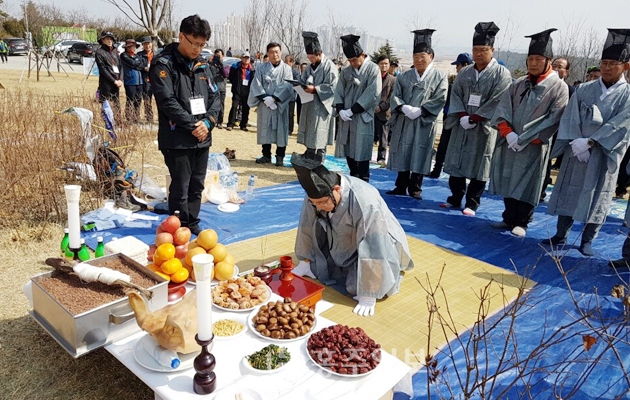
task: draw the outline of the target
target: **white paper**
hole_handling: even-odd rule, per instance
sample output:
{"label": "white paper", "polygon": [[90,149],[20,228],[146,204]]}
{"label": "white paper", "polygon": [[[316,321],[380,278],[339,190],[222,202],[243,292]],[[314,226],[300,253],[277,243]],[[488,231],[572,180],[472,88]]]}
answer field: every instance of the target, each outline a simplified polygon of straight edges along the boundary
{"label": "white paper", "polygon": [[481,95],[471,94],[470,95],[468,105],[470,106],[479,107],[481,102]]}
{"label": "white paper", "polygon": [[204,100],[203,98],[191,98],[190,101],[190,107],[192,115],[201,115],[206,113],[206,109],[205,105]]}
{"label": "white paper", "polygon": [[115,73],[119,73],[119,71],[118,67],[114,65],[115,66],[112,66],[114,74]]}
{"label": "white paper", "polygon": [[314,95],[306,92],[304,90],[301,86],[295,86],[294,89],[296,92],[300,97],[301,103],[304,104],[313,101],[314,97]]}
{"label": "white paper", "polygon": [[243,79],[242,84],[244,86],[248,86],[249,82],[249,80],[247,79]]}

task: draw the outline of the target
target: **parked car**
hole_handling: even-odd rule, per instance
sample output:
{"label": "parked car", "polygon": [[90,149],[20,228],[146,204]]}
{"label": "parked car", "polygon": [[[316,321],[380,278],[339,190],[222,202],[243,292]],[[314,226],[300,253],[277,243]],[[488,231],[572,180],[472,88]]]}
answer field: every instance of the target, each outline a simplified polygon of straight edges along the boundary
{"label": "parked car", "polygon": [[223,61],[224,69],[226,76],[229,76],[229,71],[233,64],[234,64],[240,61],[241,60],[240,58],[230,57],[224,57]]}
{"label": "parked car", "polygon": [[8,46],[8,56],[14,55],[21,54],[28,54],[29,48],[28,44],[25,39],[19,38],[7,38],[3,40]]}
{"label": "parked car", "polygon": [[67,53],[71,46],[75,44],[76,43],[86,43],[85,41],[81,40],[62,40],[57,42],[52,46],[50,48],[50,52],[54,54],[55,52],[59,52],[65,57],[67,57]]}
{"label": "parked car", "polygon": [[77,61],[82,65],[84,57],[92,57],[98,45],[97,43],[86,43],[75,43],[68,49],[67,56],[68,63]]}

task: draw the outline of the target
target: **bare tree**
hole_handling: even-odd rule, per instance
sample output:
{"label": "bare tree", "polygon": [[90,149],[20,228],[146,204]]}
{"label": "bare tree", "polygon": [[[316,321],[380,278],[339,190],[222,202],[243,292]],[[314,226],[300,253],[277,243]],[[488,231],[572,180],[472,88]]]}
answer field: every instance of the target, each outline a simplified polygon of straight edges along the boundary
{"label": "bare tree", "polygon": [[328,7],[327,22],[329,29],[329,33],[325,39],[327,41],[327,45],[330,50],[330,56],[334,61],[342,61],[344,56],[340,38],[344,33],[345,28],[350,25],[346,18],[336,13],[332,7]]}
{"label": "bare tree", "polygon": [[603,41],[599,33],[592,27],[586,27],[587,17],[572,14],[568,17],[563,15],[564,23],[564,27],[560,32],[559,44],[555,54],[559,57],[564,57],[569,61],[570,65],[569,74],[566,79],[570,84],[576,80],[584,80],[587,70],[590,65],[595,65],[599,62]]}
{"label": "bare tree", "polygon": [[130,0],[102,0],[113,5],[118,9],[134,24],[145,29],[153,38],[158,40],[158,42],[163,41],[159,36],[159,31],[164,25],[169,17],[169,10],[172,10],[171,4],[171,0],[138,0],[138,6],[132,6]]}
{"label": "bare tree", "polygon": [[497,41],[495,46],[496,50],[496,59],[500,58],[508,65],[513,50],[514,40],[521,27],[522,19],[518,19],[514,16],[520,14],[509,12],[507,13],[506,17],[501,20],[506,22],[501,24],[501,31],[498,36]]}
{"label": "bare tree", "polygon": [[302,32],[306,24],[307,14],[308,0],[293,1],[291,0],[274,0],[272,5],[269,22],[272,38],[278,41],[284,48],[287,53],[295,57],[297,63],[299,64],[300,60],[300,56],[303,51],[303,47]]}
{"label": "bare tree", "polygon": [[243,35],[246,43],[251,52],[260,51],[267,40],[269,31],[269,26],[268,22],[272,7],[273,0],[250,0],[245,7],[244,14]]}

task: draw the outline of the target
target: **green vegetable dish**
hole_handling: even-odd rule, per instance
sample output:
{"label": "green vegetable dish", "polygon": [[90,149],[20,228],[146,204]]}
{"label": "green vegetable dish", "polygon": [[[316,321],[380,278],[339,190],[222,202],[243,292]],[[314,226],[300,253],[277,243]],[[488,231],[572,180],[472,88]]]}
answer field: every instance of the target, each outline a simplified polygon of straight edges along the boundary
{"label": "green vegetable dish", "polygon": [[290,353],[286,348],[271,344],[256,352],[246,357],[250,365],[254,368],[260,370],[273,370],[282,366],[290,361]]}

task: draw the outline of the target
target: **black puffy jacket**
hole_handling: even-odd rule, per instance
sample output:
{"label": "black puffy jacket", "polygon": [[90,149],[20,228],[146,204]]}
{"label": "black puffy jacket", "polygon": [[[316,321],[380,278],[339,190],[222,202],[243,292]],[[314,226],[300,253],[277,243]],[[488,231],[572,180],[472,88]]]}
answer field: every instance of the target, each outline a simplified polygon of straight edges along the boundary
{"label": "black puffy jacket", "polygon": [[[173,43],[166,46],[162,52],[154,59],[149,72],[152,89],[156,100],[159,124],[158,131],[158,145],[160,150],[169,149],[203,148],[211,146],[211,131],[215,125],[220,109],[220,98],[217,86],[210,76],[206,60],[202,56],[194,60],[185,59],[177,49],[178,43]],[[192,135],[196,122],[206,120],[210,131],[206,140],[199,142],[197,138]],[[204,98],[206,113],[198,115],[191,115],[190,98]]]}

